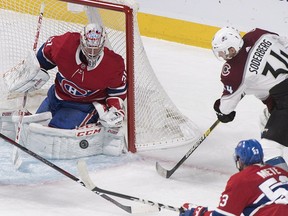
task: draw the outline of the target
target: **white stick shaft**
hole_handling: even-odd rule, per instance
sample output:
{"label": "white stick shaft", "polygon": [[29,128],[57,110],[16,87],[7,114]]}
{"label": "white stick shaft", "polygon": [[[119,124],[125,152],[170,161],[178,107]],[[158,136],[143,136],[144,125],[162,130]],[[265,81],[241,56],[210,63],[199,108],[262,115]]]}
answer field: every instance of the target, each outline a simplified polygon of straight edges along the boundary
{"label": "white stick shaft", "polygon": [[[24,94],[23,98],[22,107],[20,111],[19,109],[19,119],[17,128],[15,141],[19,143],[22,129],[23,119],[25,113],[25,109],[28,95],[28,91],[27,90]],[[45,5],[43,1],[40,9],[40,13],[38,18],[37,29],[33,46],[33,51],[36,52],[37,46],[39,40],[40,30],[42,25],[42,21],[44,12]],[[20,157],[17,147],[14,147],[12,155],[12,160],[14,165],[16,169],[19,169],[22,163],[22,159]]]}

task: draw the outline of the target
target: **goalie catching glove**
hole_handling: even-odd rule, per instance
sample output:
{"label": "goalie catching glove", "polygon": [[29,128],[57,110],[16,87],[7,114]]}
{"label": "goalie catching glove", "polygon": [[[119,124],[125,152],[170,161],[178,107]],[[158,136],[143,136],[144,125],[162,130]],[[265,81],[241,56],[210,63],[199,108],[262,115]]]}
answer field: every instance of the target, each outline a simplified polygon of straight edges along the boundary
{"label": "goalie catching glove", "polygon": [[209,211],[208,210],[207,207],[199,206],[189,203],[185,203],[182,205],[182,209],[185,210],[178,215],[181,216],[203,216],[205,212]]}
{"label": "goalie catching glove", "polygon": [[123,109],[123,101],[121,98],[115,97],[111,97],[106,99],[106,105],[101,104],[97,102],[94,102],[93,104],[95,108],[98,113],[99,117],[98,121],[105,127],[122,127],[124,119],[125,113]]}
{"label": "goalie catching glove", "polygon": [[16,92],[20,93],[28,91],[32,91],[40,89],[49,79],[50,78],[48,73],[43,69],[41,69],[37,58],[34,52],[32,51],[30,52],[29,52],[25,60],[24,60],[16,66],[14,67],[10,70],[6,72],[3,76],[4,81],[7,87],[9,92]]}

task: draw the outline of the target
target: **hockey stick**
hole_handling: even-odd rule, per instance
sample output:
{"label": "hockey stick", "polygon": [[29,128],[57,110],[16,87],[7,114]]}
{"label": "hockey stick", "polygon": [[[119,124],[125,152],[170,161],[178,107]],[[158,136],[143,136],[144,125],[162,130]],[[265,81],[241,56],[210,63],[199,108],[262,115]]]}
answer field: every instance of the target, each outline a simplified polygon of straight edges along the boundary
{"label": "hockey stick", "polygon": [[[18,124],[17,128],[15,141],[18,142],[20,141],[21,129],[22,131],[23,118],[25,114],[25,109],[28,95],[28,91],[25,91],[23,98],[22,107],[20,111],[19,109],[19,117]],[[37,29],[33,46],[33,51],[36,52],[38,42],[41,28],[44,11],[45,6],[44,3],[45,2],[42,2],[40,10],[40,13],[38,17]],[[14,165],[14,167],[18,170],[20,167],[22,163],[22,159],[20,157],[18,150],[18,148],[14,147],[13,150],[12,157],[12,161]]]}
{"label": "hockey stick", "polygon": [[80,176],[82,180],[89,189],[94,192],[107,194],[110,195],[117,197],[144,204],[149,205],[155,209],[155,211],[161,211],[161,209],[164,209],[178,212],[182,212],[185,210],[181,207],[179,208],[148,200],[128,195],[102,189],[96,186],[91,179],[88,172],[86,162],[83,160],[79,160],[77,166]]}
{"label": "hockey stick", "polygon": [[187,159],[198,147],[206,138],[219,123],[220,121],[217,119],[212,125],[199,139],[193,146],[184,156],[172,169],[168,170],[164,168],[157,162],[156,163],[156,169],[159,175],[164,176],[162,177],[168,178],[179,168],[182,163],[187,160]]}
{"label": "hockey stick", "polygon": [[[89,188],[85,183],[75,176],[66,171],[49,161],[39,155],[28,149],[11,139],[1,133],[0,134],[0,138],[1,138],[12,145],[20,149],[35,158],[43,163],[48,166],[52,168],[63,175],[78,183],[84,187],[90,190],[90,186]],[[148,208],[146,207],[145,209],[131,206],[127,206],[120,203],[106,194],[105,195],[105,191],[101,191],[93,190],[91,191],[100,196],[106,200],[112,203],[123,210],[129,213],[144,213],[148,212],[155,211],[155,207]]]}

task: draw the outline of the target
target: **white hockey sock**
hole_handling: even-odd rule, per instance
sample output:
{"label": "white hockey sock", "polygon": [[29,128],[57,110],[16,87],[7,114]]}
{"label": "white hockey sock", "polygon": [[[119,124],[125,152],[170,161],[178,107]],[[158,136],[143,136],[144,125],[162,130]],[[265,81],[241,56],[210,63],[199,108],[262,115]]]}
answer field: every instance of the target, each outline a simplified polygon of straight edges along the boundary
{"label": "white hockey sock", "polygon": [[288,171],[288,167],[286,162],[283,157],[279,156],[280,157],[277,157],[270,159],[266,161],[265,162],[265,163],[270,165],[279,167],[287,171]]}
{"label": "white hockey sock", "polygon": [[274,165],[272,166],[277,166],[288,171],[288,167],[283,157],[283,150],[284,146],[274,141],[266,139],[261,139],[260,143],[261,143],[263,149],[264,155],[264,162],[267,164]]}

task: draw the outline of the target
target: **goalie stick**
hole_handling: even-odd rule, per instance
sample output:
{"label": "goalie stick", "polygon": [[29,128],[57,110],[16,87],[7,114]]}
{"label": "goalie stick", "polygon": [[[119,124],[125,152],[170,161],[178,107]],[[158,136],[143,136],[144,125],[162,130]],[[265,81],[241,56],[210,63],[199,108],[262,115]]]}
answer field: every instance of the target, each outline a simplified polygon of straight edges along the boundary
{"label": "goalie stick", "polygon": [[[20,111],[19,109],[19,119],[17,128],[15,141],[18,142],[20,141],[21,129],[22,131],[23,118],[25,114],[25,109],[28,95],[28,91],[25,91],[23,98],[22,107]],[[41,28],[44,11],[45,5],[43,1],[41,4],[40,13],[38,17],[37,29],[33,46],[33,51],[36,52],[38,42]],[[22,159],[20,157],[18,150],[18,148],[14,147],[13,149],[12,156],[12,160],[14,167],[18,170],[20,167],[22,163]]]}
{"label": "goalie stick", "polygon": [[84,160],[79,160],[77,164],[77,166],[80,176],[82,180],[89,189],[94,192],[107,194],[110,195],[124,199],[137,202],[148,205],[152,207],[157,211],[161,211],[161,209],[164,209],[179,212],[184,212],[184,209],[181,207],[179,208],[148,200],[128,195],[115,192],[103,189],[96,186],[91,179],[89,175],[86,163]]}
{"label": "goalie stick", "polygon": [[[85,183],[75,176],[66,171],[49,161],[37,154],[21,145],[8,137],[0,133],[0,138],[1,138],[15,147],[20,149],[35,158],[43,163],[48,166],[52,168],[63,175],[78,183],[84,187],[88,189],[90,189]],[[91,191],[108,201],[112,203],[123,210],[129,213],[140,213],[155,212],[155,207],[138,208],[138,207],[131,206],[127,206],[122,204],[109,196],[102,191]]]}
{"label": "goalie stick", "polygon": [[207,137],[212,131],[219,123],[220,121],[217,119],[212,125],[199,139],[193,146],[172,169],[168,170],[164,168],[157,162],[156,163],[156,169],[159,175],[160,175],[166,178],[169,178],[187,159],[198,147]]}

